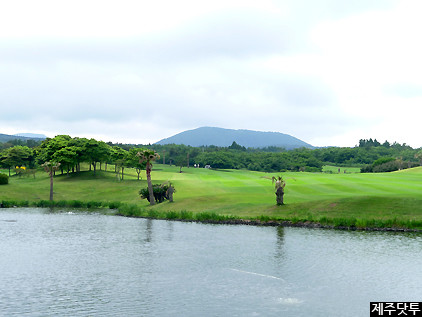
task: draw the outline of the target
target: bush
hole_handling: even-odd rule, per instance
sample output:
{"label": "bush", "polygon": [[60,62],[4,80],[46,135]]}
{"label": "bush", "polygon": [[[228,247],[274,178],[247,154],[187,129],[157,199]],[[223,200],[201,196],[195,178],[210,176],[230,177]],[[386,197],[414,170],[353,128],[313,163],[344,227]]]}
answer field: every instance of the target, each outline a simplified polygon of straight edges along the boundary
{"label": "bush", "polygon": [[8,175],[0,173],[0,185],[4,184],[8,184],[9,179]]}
{"label": "bush", "polygon": [[68,203],[68,202],[64,200],[59,200],[61,201],[56,201],[54,205],[56,207],[60,207],[62,208],[67,207]]}
{"label": "bush", "polygon": [[18,205],[18,202],[17,201],[9,200],[3,200],[0,202],[0,206],[3,208],[10,208]]}
{"label": "bush", "polygon": [[[169,190],[169,185],[165,184],[156,184],[152,185],[153,189],[153,193],[156,203],[160,203],[164,201],[165,199],[169,199],[167,192],[168,188]],[[144,188],[139,191],[139,193],[142,199],[147,199],[150,203],[149,193],[148,188]]]}
{"label": "bush", "polygon": [[372,165],[368,164],[370,165],[365,165],[365,166],[361,168],[360,172],[363,173],[372,173],[373,171]]}
{"label": "bush", "polygon": [[121,203],[119,202],[113,201],[115,202],[109,202],[108,207],[109,205],[109,209],[118,209],[121,205]]}
{"label": "bush", "polygon": [[102,205],[102,203],[98,201],[89,201],[86,203],[86,207],[89,208],[100,208]]}
{"label": "bush", "polygon": [[400,164],[398,161],[394,160],[395,161],[391,161],[374,166],[373,167],[373,172],[377,173],[382,172],[389,172],[396,171],[400,169]]}
{"label": "bush", "polygon": [[142,216],[143,210],[134,204],[122,204],[119,206],[119,210],[118,214],[123,216],[132,217],[138,217]]}
{"label": "bush", "polygon": [[304,171],[307,172],[321,172],[322,170],[322,168],[309,166],[305,166]]}
{"label": "bush", "polygon": [[377,166],[382,165],[386,163],[388,163],[396,160],[395,158],[391,157],[384,157],[380,158],[374,161],[372,165],[373,168]]}
{"label": "bush", "polygon": [[166,211],[165,218],[166,219],[170,220],[175,219],[179,219],[180,217],[180,216],[177,212],[173,211],[168,211],[167,213]]}
{"label": "bush", "polygon": [[193,213],[191,212],[189,212],[185,210],[184,210],[180,212],[180,218],[186,220],[190,220],[194,219]]}
{"label": "bush", "polygon": [[53,201],[45,200],[41,200],[36,203],[36,207],[44,208],[48,207],[52,207],[54,206],[54,202]]}
{"label": "bush", "polygon": [[80,208],[85,207],[85,206],[84,202],[77,200],[73,200],[68,202],[68,206],[74,208]]}

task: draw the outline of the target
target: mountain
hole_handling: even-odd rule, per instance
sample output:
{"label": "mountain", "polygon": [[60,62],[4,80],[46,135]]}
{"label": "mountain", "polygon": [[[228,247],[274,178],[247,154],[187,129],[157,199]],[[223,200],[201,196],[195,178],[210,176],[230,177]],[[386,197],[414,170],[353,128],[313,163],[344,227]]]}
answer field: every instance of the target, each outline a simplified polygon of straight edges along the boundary
{"label": "mountain", "polygon": [[46,136],[42,134],[26,133],[18,133],[20,134],[16,134],[12,136],[17,136],[24,137],[32,139],[44,139],[48,138]]}
{"label": "mountain", "polygon": [[[29,140],[41,141],[45,139],[46,137],[47,136],[36,134],[29,134],[29,133],[13,135],[3,134],[0,133],[0,142],[7,142],[13,140],[19,139],[24,141]],[[24,136],[27,135],[29,136]]]}
{"label": "mountain", "polygon": [[185,131],[165,139],[160,140],[155,144],[183,144],[196,147],[201,146],[207,146],[212,145],[226,147],[230,146],[234,141],[242,146],[254,148],[259,148],[271,146],[283,147],[287,149],[291,149],[303,147],[310,148],[314,148],[313,146],[301,140],[290,135],[277,132],[266,132],[247,130],[239,130],[210,127],[201,127],[199,128]]}

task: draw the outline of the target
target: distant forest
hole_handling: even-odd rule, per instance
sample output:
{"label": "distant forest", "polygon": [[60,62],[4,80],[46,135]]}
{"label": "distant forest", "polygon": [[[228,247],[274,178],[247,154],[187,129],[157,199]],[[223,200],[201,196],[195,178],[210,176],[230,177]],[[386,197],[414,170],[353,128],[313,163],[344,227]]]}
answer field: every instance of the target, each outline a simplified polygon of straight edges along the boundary
{"label": "distant forest", "polygon": [[203,167],[207,165],[216,169],[245,169],[253,171],[274,172],[292,171],[321,172],[324,165],[332,165],[346,167],[360,167],[362,172],[388,172],[422,165],[422,148],[414,149],[406,144],[390,143],[386,141],[382,144],[375,139],[361,139],[358,146],[352,148],[346,147],[332,147],[313,149],[302,148],[290,150],[278,147],[252,148],[247,148],[234,142],[228,147],[209,146],[195,147],[171,144],[166,145],[150,144],[146,145],[122,144],[107,143],[93,139],[79,138],[73,138],[67,135],[60,135],[53,138],[48,138],[43,141],[25,140],[13,140],[0,144],[0,167],[6,169],[13,170],[18,166],[24,166],[30,169],[36,168],[47,161],[55,161],[61,163],[62,173],[77,172],[81,162],[89,163],[94,170],[108,164],[112,164],[122,169],[129,167],[141,169],[136,154],[141,148],[148,148],[157,151],[161,157],[158,163],[180,166],[180,172],[184,168],[196,166]]}

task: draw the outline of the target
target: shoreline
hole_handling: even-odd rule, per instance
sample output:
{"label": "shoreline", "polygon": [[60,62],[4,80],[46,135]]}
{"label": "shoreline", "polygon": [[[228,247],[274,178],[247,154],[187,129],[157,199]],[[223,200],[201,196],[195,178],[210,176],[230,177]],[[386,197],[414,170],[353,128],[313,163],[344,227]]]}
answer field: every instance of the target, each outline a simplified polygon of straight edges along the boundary
{"label": "shoreline", "polygon": [[237,218],[233,215],[227,216],[207,212],[199,213],[170,211],[168,212],[158,212],[154,210],[147,211],[143,208],[136,206],[129,206],[129,210],[125,210],[124,205],[112,207],[112,204],[95,204],[91,203],[71,204],[65,204],[65,201],[57,201],[52,203],[44,200],[45,204],[32,204],[27,202],[22,202],[14,201],[15,204],[4,204],[5,201],[0,201],[0,209],[13,208],[51,208],[80,210],[95,211],[105,214],[124,217],[185,222],[193,222],[207,224],[236,225],[265,226],[275,227],[279,226],[286,227],[294,227],[314,229],[327,229],[336,230],[359,231],[396,232],[410,232],[421,233],[422,229],[416,229],[401,227],[369,227],[362,227],[342,225],[336,225],[324,224],[314,221],[303,219],[299,221],[270,219],[266,220],[254,219],[245,219]]}
{"label": "shoreline", "polygon": [[399,228],[391,227],[368,227],[362,228],[354,226],[342,226],[324,225],[320,223],[308,221],[294,222],[285,220],[283,221],[265,221],[245,219],[216,220],[203,220],[189,219],[157,218],[145,216],[129,216],[117,213],[114,215],[123,217],[156,220],[160,220],[184,222],[221,225],[241,225],[258,226],[279,227],[277,226],[286,227],[292,227],[314,229],[344,230],[347,231],[366,231],[389,232],[405,232],[422,233],[422,229]]}

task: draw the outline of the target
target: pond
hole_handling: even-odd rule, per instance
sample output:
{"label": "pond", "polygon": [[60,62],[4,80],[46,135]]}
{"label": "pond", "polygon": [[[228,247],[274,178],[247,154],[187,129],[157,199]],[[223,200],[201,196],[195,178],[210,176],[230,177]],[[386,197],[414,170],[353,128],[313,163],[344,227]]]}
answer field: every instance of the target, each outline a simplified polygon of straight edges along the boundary
{"label": "pond", "polygon": [[422,235],[415,233],[357,232],[318,229],[216,225],[127,218],[65,210],[52,212],[48,209],[16,208],[0,210],[0,316],[369,316],[370,301],[420,301],[422,297]]}

